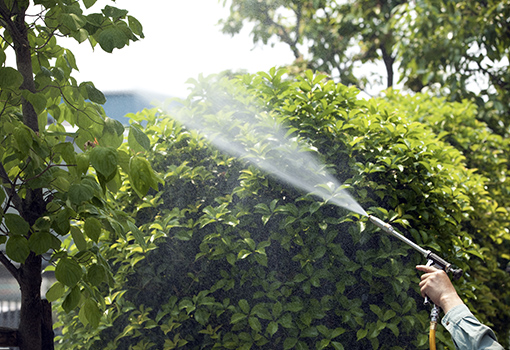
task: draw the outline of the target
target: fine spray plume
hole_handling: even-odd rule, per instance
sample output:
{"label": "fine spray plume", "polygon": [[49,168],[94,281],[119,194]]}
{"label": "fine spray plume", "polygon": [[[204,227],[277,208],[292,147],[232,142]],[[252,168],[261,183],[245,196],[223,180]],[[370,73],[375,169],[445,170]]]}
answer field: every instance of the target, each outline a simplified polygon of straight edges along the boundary
{"label": "fine spray plume", "polygon": [[275,113],[262,111],[253,105],[245,105],[239,110],[232,110],[231,106],[236,104],[228,93],[215,91],[211,99],[213,103],[211,111],[198,109],[199,113],[187,108],[174,108],[168,110],[174,118],[190,129],[198,132],[204,136],[216,147],[243,160],[293,186],[321,198],[326,202],[342,207],[360,215],[368,217],[371,222],[386,232],[399,239],[416,250],[428,260],[428,264],[452,273],[454,278],[460,278],[462,270],[452,268],[452,265],[436,254],[419,246],[395,230],[391,225],[368,213],[356,202],[346,190],[317,158],[318,152],[293,130],[289,126],[284,126]]}
{"label": "fine spray plume", "polygon": [[245,106],[245,110],[232,111],[229,107],[234,103],[223,96],[213,98],[215,115],[204,112],[195,113],[185,109],[179,109],[171,111],[170,115],[191,130],[197,131],[216,147],[227,153],[247,162],[285,183],[322,199],[326,202],[333,204],[364,216],[368,216],[364,209],[357,203],[333,175],[329,173],[327,167],[317,160],[318,153],[316,149],[290,129],[283,126],[275,113],[263,111],[252,105]]}
{"label": "fine spray plume", "polygon": [[[188,129],[197,131],[204,136],[216,147],[234,156],[247,161],[256,167],[293,186],[321,198],[325,201],[366,217],[374,224],[385,232],[397,238],[416,250],[428,260],[427,265],[442,269],[452,274],[454,278],[460,278],[462,270],[452,268],[451,264],[429,250],[424,249],[398,232],[389,224],[374,216],[367,213],[349,194],[346,187],[342,186],[328,171],[327,167],[318,161],[319,152],[303,139],[296,131],[283,124],[276,113],[258,110],[252,106],[243,106],[245,110],[233,110],[229,107],[236,104],[232,99],[225,98],[226,94],[216,93],[215,97],[211,97],[214,105],[207,110],[194,109],[199,111],[184,108],[172,111],[172,117],[185,125]],[[431,349],[435,349],[435,327],[439,314],[439,308],[434,304],[431,312],[430,343]],[[425,304],[428,304],[428,298],[425,298]],[[218,95],[224,96],[218,99]]]}

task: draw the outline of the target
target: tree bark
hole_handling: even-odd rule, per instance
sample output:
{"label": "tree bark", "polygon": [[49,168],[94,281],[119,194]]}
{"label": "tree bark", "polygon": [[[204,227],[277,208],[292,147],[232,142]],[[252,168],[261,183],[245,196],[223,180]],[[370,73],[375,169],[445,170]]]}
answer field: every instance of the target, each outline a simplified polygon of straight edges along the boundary
{"label": "tree bark", "polygon": [[386,70],[387,76],[387,88],[389,88],[393,86],[394,73],[393,66],[395,59],[388,53],[384,44],[382,44],[381,47],[382,55]]}
{"label": "tree bark", "polygon": [[42,349],[47,350],[54,350],[54,336],[52,316],[52,308],[51,303],[46,300],[42,300],[42,332],[41,336],[42,342]]}
{"label": "tree bark", "polygon": [[[13,43],[16,56],[16,60],[18,71],[23,75],[23,82],[20,88],[22,90],[26,90],[32,93],[36,93],[32,64],[32,56],[30,44],[28,37],[28,29],[25,20],[25,14],[26,8],[20,8],[15,5],[16,12],[12,26],[11,34],[13,38]],[[38,118],[34,108],[30,102],[23,98],[22,103],[23,120],[25,125],[26,125],[36,132],[38,131]]]}
{"label": "tree bark", "polygon": [[18,341],[17,330],[15,329],[8,328],[4,327],[0,327],[0,346],[3,347],[14,347],[18,346]]}
{"label": "tree bark", "polygon": [[31,252],[29,256],[19,269],[19,279],[21,294],[21,299],[20,322],[18,330],[19,342],[19,346],[20,350],[42,350],[42,304],[40,291],[42,279],[41,272],[41,257]]}

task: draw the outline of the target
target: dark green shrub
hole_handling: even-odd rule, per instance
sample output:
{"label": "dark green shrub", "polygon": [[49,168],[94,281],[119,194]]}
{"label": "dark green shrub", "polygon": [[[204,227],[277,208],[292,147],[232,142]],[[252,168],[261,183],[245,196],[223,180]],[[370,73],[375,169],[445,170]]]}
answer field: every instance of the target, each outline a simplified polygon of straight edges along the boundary
{"label": "dark green shrub", "polygon": [[[123,240],[106,247],[117,274],[118,293],[107,301],[109,307],[99,331],[81,328],[76,317],[61,318],[65,326],[61,344],[69,348],[98,349],[324,349],[427,349],[428,312],[417,290],[419,278],[413,266],[426,261],[418,253],[374,227],[363,216],[325,202],[300,190],[244,161],[218,151],[198,135],[170,119],[148,115],[146,132],[151,140],[151,151],[145,155],[166,182],[163,190],[140,199],[127,187],[115,200],[137,218],[137,223],[146,235],[147,246],[134,248]],[[257,116],[258,121],[292,130],[288,137],[303,141],[302,151],[313,154],[340,180],[367,211],[393,224],[417,243],[437,253],[466,271],[464,278],[457,283],[464,297],[485,312],[491,311],[488,301],[506,293],[504,286],[508,278],[493,251],[479,248],[485,239],[478,230],[485,222],[490,225],[490,233],[508,244],[508,233],[494,222],[488,206],[497,204],[486,189],[488,177],[466,166],[466,156],[446,141],[432,123],[418,120],[399,107],[410,104],[406,98],[387,104],[382,100],[358,101],[356,89],[335,84],[309,72],[297,81],[282,80],[283,70],[233,79],[210,78],[199,81],[186,101],[182,101],[186,120],[205,115],[213,122],[230,117]],[[488,263],[501,288],[488,290],[479,272]],[[454,348],[447,333],[439,327],[437,349]],[[240,145],[249,141],[249,131],[236,124],[242,134]],[[272,149],[259,146],[260,157],[273,157]],[[508,328],[494,328],[503,337]],[[141,121],[145,116],[132,116]]]}

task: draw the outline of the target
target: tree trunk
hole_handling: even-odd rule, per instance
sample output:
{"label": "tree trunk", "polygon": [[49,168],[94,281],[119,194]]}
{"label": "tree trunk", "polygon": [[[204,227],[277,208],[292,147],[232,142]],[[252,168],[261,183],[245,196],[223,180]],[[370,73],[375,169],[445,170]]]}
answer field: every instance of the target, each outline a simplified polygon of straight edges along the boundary
{"label": "tree trunk", "polygon": [[382,55],[386,70],[387,74],[387,86],[385,87],[389,88],[393,86],[394,73],[393,66],[395,59],[388,53],[384,44],[382,44],[381,47]]}
{"label": "tree trunk", "polygon": [[[43,310],[48,311],[48,306],[41,301],[42,257],[31,252],[25,262],[19,267],[16,275],[21,291],[21,299],[20,322],[17,334],[19,350],[44,350],[53,348],[53,338],[51,333],[48,329],[48,317],[43,317]],[[20,89],[32,93],[36,92],[32,66],[32,53],[28,33],[28,28],[25,21],[26,8],[19,2],[15,2],[8,9],[3,0],[0,0],[0,12],[5,30],[10,34],[16,56],[17,69],[23,77],[23,82]],[[26,192],[21,204],[17,209],[26,222],[31,226],[45,213],[46,204],[43,197],[42,189],[31,189],[27,187]],[[37,114],[31,103],[22,96],[22,105],[23,123],[36,132],[39,131]],[[43,347],[43,334],[45,343]],[[28,0],[25,5],[28,6]]]}
{"label": "tree trunk", "polygon": [[[36,93],[32,64],[32,54],[30,44],[28,37],[28,29],[25,20],[25,8],[17,8],[18,12],[12,23],[12,28],[11,35],[13,38],[13,43],[16,56],[16,60],[18,71],[23,75],[23,82],[21,86],[21,90],[27,90],[32,93]],[[36,132],[38,131],[38,118],[33,106],[24,98],[22,98],[23,123]]]}
{"label": "tree trunk", "polygon": [[19,281],[21,292],[21,299],[20,322],[18,330],[18,341],[20,350],[42,350],[42,304],[40,291],[42,279],[41,274],[41,257],[31,253],[24,263],[19,267]]}

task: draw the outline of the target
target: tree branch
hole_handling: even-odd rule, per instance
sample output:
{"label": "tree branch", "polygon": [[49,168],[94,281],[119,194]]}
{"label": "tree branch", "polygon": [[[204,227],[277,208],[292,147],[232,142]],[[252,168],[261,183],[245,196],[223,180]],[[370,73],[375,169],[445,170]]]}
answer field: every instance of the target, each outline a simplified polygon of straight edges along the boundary
{"label": "tree branch", "polygon": [[[292,40],[286,28],[282,25],[274,21],[269,14],[269,11],[266,6],[263,13],[265,17],[265,22],[275,27],[278,31],[277,37],[278,36],[279,36],[283,42],[289,45],[296,59],[297,59],[302,56],[301,55],[295,43],[298,40]],[[298,33],[300,28],[296,28],[296,33]]]}
{"label": "tree branch", "polygon": [[19,284],[19,271],[17,267],[7,258],[3,252],[0,252],[0,263],[2,263],[11,274],[18,282]]}
{"label": "tree branch", "polygon": [[2,163],[0,163],[0,177],[9,197],[12,201],[16,210],[17,210],[22,217],[23,217],[23,205],[22,200],[19,196],[15,189],[15,185],[10,179]]}

